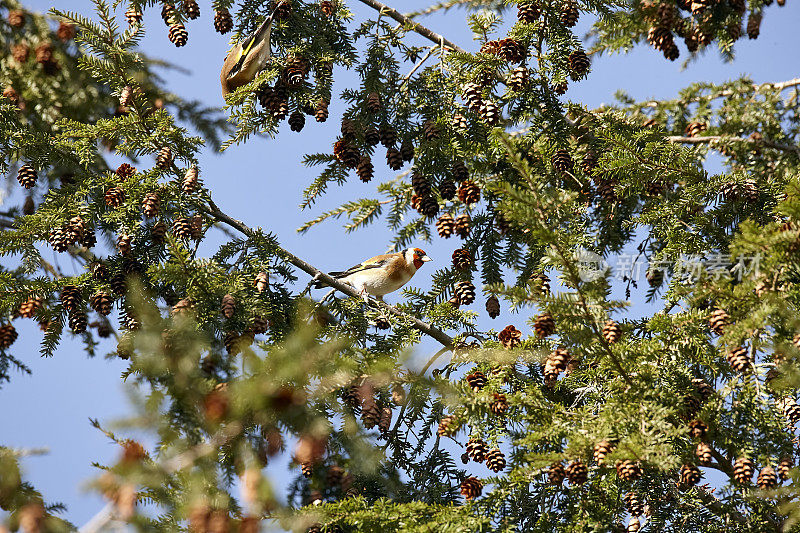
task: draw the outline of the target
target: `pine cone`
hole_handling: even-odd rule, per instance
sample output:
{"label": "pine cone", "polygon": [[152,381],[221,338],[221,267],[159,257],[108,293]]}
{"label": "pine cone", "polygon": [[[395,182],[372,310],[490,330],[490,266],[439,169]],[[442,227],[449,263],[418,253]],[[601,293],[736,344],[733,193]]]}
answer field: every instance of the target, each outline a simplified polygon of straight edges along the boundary
{"label": "pine cone", "polygon": [[625,505],[631,515],[635,517],[644,514],[644,505],[640,496],[637,492],[632,491],[626,494],[624,498]]}
{"label": "pine cone", "polygon": [[466,446],[466,451],[469,457],[474,461],[479,463],[484,461],[488,450],[488,446],[483,440],[475,438],[470,438]]}
{"label": "pine cone", "polygon": [[476,392],[484,387],[487,383],[487,379],[485,375],[481,372],[476,370],[467,375],[465,378],[471,389]]}
{"label": "pine cone", "polygon": [[81,291],[76,285],[65,285],[61,291],[60,297],[63,308],[69,312],[74,312],[78,310],[82,301]]}
{"label": "pine cone", "polygon": [[431,196],[427,196],[421,199],[419,208],[419,212],[426,217],[431,218],[437,215],[439,211],[439,205],[435,198]]}
{"label": "pine cone", "polygon": [[71,330],[76,334],[84,333],[87,329],[88,325],[88,318],[86,313],[82,311],[77,311],[69,314],[68,323]]}
{"label": "pine cone", "polygon": [[639,465],[633,461],[626,460],[622,461],[618,461],[616,465],[617,476],[624,481],[633,481],[640,478],[642,473]]}
{"label": "pine cone", "polygon": [[700,465],[707,466],[711,464],[712,456],[712,450],[710,446],[706,443],[701,441],[698,444],[695,451],[696,456]]}
{"label": "pine cone", "polygon": [[7,349],[15,342],[18,337],[18,333],[15,328],[11,323],[0,325],[0,349]]}
{"label": "pine cone", "polygon": [[724,328],[728,325],[730,317],[724,310],[720,309],[715,309],[711,314],[709,318],[709,326],[711,331],[718,335],[722,335],[724,332]]}
{"label": "pine cone", "polygon": [[184,218],[176,218],[173,223],[172,234],[177,238],[181,240],[189,240],[192,236],[192,229],[191,220]]}
{"label": "pine cone", "polygon": [[568,481],[573,485],[581,485],[587,481],[588,475],[588,468],[582,461],[578,460],[572,462],[566,467],[565,471]]}
{"label": "pine cone", "polygon": [[143,16],[141,12],[137,9],[131,6],[125,13],[125,17],[129,26],[138,25],[142,23]]}
{"label": "pine cone", "polygon": [[474,302],[475,298],[475,287],[471,282],[467,281],[460,281],[456,283],[454,289],[454,293],[458,298],[459,302],[463,305],[469,305]]}
{"label": "pine cone", "polygon": [[[404,139],[402,143],[400,148],[400,152],[402,160],[406,162],[410,162],[414,160],[415,154],[415,149],[413,144],[410,139]],[[377,137],[379,140],[380,135],[377,133]],[[374,143],[377,144],[377,141]]]}
{"label": "pine cone", "polygon": [[169,169],[173,162],[173,157],[171,149],[167,146],[163,146],[159,151],[156,158],[156,166],[160,169],[165,170]]}
{"label": "pine cone", "polygon": [[199,18],[200,14],[200,10],[196,0],[183,0],[183,10],[187,17],[192,20]]}
{"label": "pine cone", "polygon": [[501,343],[504,348],[508,349],[512,349],[521,343],[521,331],[517,330],[513,325],[507,325],[498,335],[498,339]]}
{"label": "pine cone", "polygon": [[112,309],[113,299],[110,295],[104,292],[99,292],[90,297],[89,303],[93,310],[102,315],[109,315]]}
{"label": "pine cone", "polygon": [[[454,182],[448,178],[444,178],[440,183],[438,188],[440,197],[444,200],[452,200],[456,194],[456,190]],[[455,227],[453,225],[453,230]]]}
{"label": "pine cone", "polygon": [[362,182],[370,182],[374,175],[374,169],[373,165],[369,156],[364,155],[360,159],[358,164],[356,168],[356,173],[359,177]]}
{"label": "pine cone", "polygon": [[471,500],[480,497],[482,493],[483,484],[480,480],[473,476],[468,476],[460,483],[460,492],[466,500]]}
{"label": "pine cone", "polygon": [[381,413],[374,399],[375,398],[367,398],[365,402],[362,405],[362,412],[361,416],[363,425],[364,425],[365,429],[371,429],[380,423]]}
{"label": "pine cone", "polygon": [[415,169],[413,172],[411,182],[414,193],[421,197],[425,197],[429,195],[431,191],[431,186],[427,178],[421,173]]}
{"label": "pine cone", "polygon": [[468,122],[466,118],[463,114],[459,113],[455,113],[452,118],[451,122],[453,127],[459,130],[466,130],[468,126]]}
{"label": "pine cone", "polygon": [[400,170],[403,165],[403,159],[400,151],[393,147],[387,149],[386,153],[387,165],[393,170]]}
{"label": "pine cone", "polygon": [[467,238],[470,232],[471,222],[470,218],[468,214],[462,214],[457,217],[455,221],[456,223],[455,230],[459,237],[463,239]]}
{"label": "pine cone", "polygon": [[275,19],[278,21],[286,20],[289,16],[292,10],[292,4],[291,0],[273,0],[273,4],[274,8],[273,11]]}
{"label": "pine cone", "polygon": [[717,0],[691,0],[690,7],[692,14],[696,16],[700,15],[707,9],[713,7],[714,4],[717,3]]}
{"label": "pine cone", "polygon": [[319,6],[321,11],[324,15],[328,17],[332,17],[335,12],[335,8],[333,0],[320,0]]}
{"label": "pine cone", "polygon": [[497,473],[505,469],[506,465],[506,460],[504,455],[499,448],[494,448],[485,453],[485,458],[486,466],[491,470]]}
{"label": "pine cone", "polygon": [[177,47],[182,47],[186,45],[188,41],[188,33],[185,28],[183,24],[179,22],[176,22],[170,25],[168,36],[170,41]]}
{"label": "pine cone", "polygon": [[193,193],[199,189],[198,168],[193,165],[187,169],[181,184],[181,188],[184,193],[189,194]]}
{"label": "pine cone", "polygon": [[222,298],[221,303],[221,312],[226,318],[230,319],[234,314],[236,310],[236,300],[233,295],[229,294],[225,294]]}
{"label": "pine cone", "polygon": [[396,129],[392,126],[388,124],[385,124],[380,127],[379,132],[380,141],[383,146],[387,148],[391,148],[395,146],[398,137]]}
{"label": "pine cone", "polygon": [[485,101],[478,112],[481,119],[487,126],[492,127],[499,125],[501,117],[499,109],[495,103],[491,101]]}
{"label": "pine cone", "polygon": [[465,180],[460,184],[458,191],[458,196],[460,201],[469,206],[479,202],[480,200],[480,189],[477,184],[469,180]]}
{"label": "pine cone", "polygon": [[734,477],[737,483],[742,484],[747,484],[751,482],[754,471],[754,466],[752,460],[747,457],[743,456],[736,459],[734,463]]}
{"label": "pine cone", "polygon": [[452,436],[456,433],[459,428],[455,416],[449,415],[451,416],[446,416],[441,419],[437,431],[437,436]]}
{"label": "pine cone", "polygon": [[532,24],[540,17],[540,10],[534,1],[526,1],[518,4],[518,20],[526,24]]}
{"label": "pine cone", "polygon": [[18,313],[21,318],[34,318],[35,314],[43,307],[43,301],[41,297],[35,296],[31,296],[19,305]]}
{"label": "pine cone", "polygon": [[550,353],[550,354],[545,362],[543,373],[544,379],[546,384],[552,384],[557,380],[560,373],[566,370],[568,364],[570,359],[570,353],[565,349],[559,348]]}
{"label": "pine cone", "polygon": [[568,55],[568,61],[570,72],[570,77],[574,80],[578,80],[585,74],[588,72],[590,65],[590,60],[587,54],[582,50],[577,50]]}
{"label": "pine cone", "polygon": [[693,378],[691,382],[693,386],[703,401],[708,400],[715,392],[713,387],[700,378]]}
{"label": "pine cone", "polygon": [[572,0],[564,0],[561,4],[559,17],[560,23],[567,27],[574,27],[577,23],[579,16],[579,12],[577,4]]}
{"label": "pine cone", "polygon": [[157,216],[159,211],[160,205],[160,200],[158,194],[155,192],[150,192],[145,195],[142,202],[142,211],[145,217],[150,218]]}
{"label": "pine cone", "polygon": [[777,477],[774,469],[770,466],[766,466],[761,469],[758,475],[757,480],[757,484],[760,489],[764,490],[768,490],[774,488],[777,484]]}
{"label": "pine cone", "polygon": [[551,158],[553,169],[559,172],[571,172],[573,169],[573,162],[568,150],[564,149],[559,149],[554,152]]}
{"label": "pine cone", "polygon": [[508,406],[507,399],[505,394],[499,393],[494,393],[492,402],[490,404],[490,410],[494,415],[499,416],[504,416],[508,410]]}
{"label": "pine cone", "polygon": [[348,168],[356,168],[360,160],[360,156],[356,148],[352,146],[348,140],[343,138],[337,141],[334,146],[334,156]]}
{"label": "pine cone", "polygon": [[699,438],[703,438],[708,430],[708,426],[700,419],[693,419],[689,424],[690,433],[692,437]]}
{"label": "pine cone", "polygon": [[609,320],[603,327],[602,334],[605,339],[608,343],[612,344],[616,343],[619,339],[621,335],[621,329],[619,325],[613,320]]}
{"label": "pine cone", "polygon": [[127,290],[127,280],[125,274],[122,272],[115,272],[109,280],[109,285],[111,288],[113,293],[119,295],[124,295]]}
{"label": "pine cone", "polygon": [[165,238],[167,230],[166,225],[160,221],[152,226],[150,233],[151,237],[155,244],[162,244],[165,242]]}
{"label": "pine cone", "polygon": [[440,237],[445,238],[449,238],[453,234],[455,227],[455,222],[453,218],[448,212],[438,218],[436,225],[437,231]]}
{"label": "pine cone", "polygon": [[791,471],[794,467],[793,460],[792,456],[788,455],[783,457],[778,465],[777,473],[780,480],[784,481],[789,479]]}
{"label": "pine cone", "polygon": [[30,54],[30,49],[28,45],[24,43],[18,43],[13,46],[11,50],[13,59],[18,63],[23,64],[27,62],[29,58]]}
{"label": "pine cone", "polygon": [[776,401],[776,404],[783,413],[786,418],[793,424],[800,422],[800,407],[792,396],[787,396]]}
{"label": "pine cone", "polygon": [[170,26],[175,18],[175,8],[173,4],[164,2],[162,6],[161,15],[162,19],[166,25]]}
{"label": "pine cone", "polygon": [[377,129],[373,127],[368,127],[364,133],[365,143],[369,146],[376,146],[380,141],[380,136]]}
{"label": "pine cone", "polygon": [[453,267],[458,270],[467,270],[471,267],[472,263],[472,259],[470,253],[466,249],[460,248],[454,251],[452,255],[452,259]]}
{"label": "pine cone", "polygon": [[17,29],[23,27],[25,23],[26,16],[23,10],[15,9],[9,10],[7,19],[10,26]]}
{"label": "pine cone", "polygon": [[233,21],[231,16],[229,12],[226,8],[221,8],[215,12],[214,23],[214,27],[217,32],[221,34],[225,34],[231,31],[233,27]]}
{"label": "pine cone", "polygon": [[543,338],[550,336],[555,332],[555,323],[553,318],[549,313],[545,313],[538,316],[535,321],[533,327],[538,337]]}
{"label": "pine cone", "polygon": [[326,121],[329,116],[328,101],[324,99],[320,99],[316,104],[314,116],[316,121],[321,123]]}
{"label": "pine cone", "polygon": [[528,83],[529,73],[527,68],[523,66],[520,66],[511,71],[511,73],[508,78],[508,87],[512,90],[518,92],[522,91]]}
{"label": "pine cone", "polygon": [[565,477],[566,473],[562,463],[560,461],[555,463],[551,464],[548,470],[548,480],[551,485],[561,485]]}
{"label": "pine cone", "polygon": [[726,359],[734,370],[737,372],[744,372],[750,369],[751,363],[750,355],[748,349],[744,347],[736,347],[726,353]]}
{"label": "pine cone", "polygon": [[607,440],[602,440],[594,446],[593,455],[594,461],[601,467],[605,461],[606,456],[614,451],[614,445]]}
{"label": "pine cone", "polygon": [[28,165],[22,165],[18,172],[17,179],[21,186],[27,189],[31,189],[35,186],[37,179],[37,172],[32,166]]}
{"label": "pine cone", "polygon": [[626,529],[627,533],[638,533],[640,529],[641,525],[639,518],[635,516],[631,516],[629,519],[628,525]]}
{"label": "pine cone", "polygon": [[429,119],[424,122],[422,130],[424,140],[428,142],[434,142],[440,137],[441,133],[436,121]]}
{"label": "pine cone", "polygon": [[289,117],[288,122],[291,130],[297,132],[301,132],[305,124],[305,115],[300,111],[294,111]]}
{"label": "pine cone", "polygon": [[687,486],[693,486],[697,484],[700,480],[702,476],[701,471],[697,467],[693,465],[686,464],[681,467],[679,474],[680,476],[680,481],[682,485]]}
{"label": "pine cone", "polygon": [[485,306],[488,315],[493,319],[500,315],[500,306],[498,298],[494,295],[491,295],[487,300]]}
{"label": "pine cone", "polygon": [[708,126],[705,122],[690,122],[685,129],[685,135],[688,137],[695,137],[706,130]]}
{"label": "pine cone", "polygon": [[475,113],[479,113],[483,107],[484,103],[483,96],[483,91],[481,86],[475,83],[469,83],[464,86],[464,98],[468,109],[469,109]]}

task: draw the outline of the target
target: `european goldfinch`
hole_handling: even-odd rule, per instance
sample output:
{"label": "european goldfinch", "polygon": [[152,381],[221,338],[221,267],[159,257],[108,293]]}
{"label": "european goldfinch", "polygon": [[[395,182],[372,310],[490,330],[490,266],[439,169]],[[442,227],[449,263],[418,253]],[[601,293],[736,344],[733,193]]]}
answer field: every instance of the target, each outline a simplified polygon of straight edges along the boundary
{"label": "european goldfinch", "polygon": [[[431,261],[424,251],[418,248],[408,248],[400,252],[375,256],[345,271],[328,273],[330,276],[354,287],[366,301],[370,294],[381,300],[383,296],[400,288],[408,282],[425,262]],[[314,287],[318,288],[325,286],[323,282],[317,281]]]}
{"label": "european goldfinch", "polygon": [[231,48],[225,58],[220,77],[223,97],[227,96],[232,91],[252,81],[263,67],[271,56],[270,36],[273,19],[273,14],[270,14],[253,34],[243,41],[238,43]]}

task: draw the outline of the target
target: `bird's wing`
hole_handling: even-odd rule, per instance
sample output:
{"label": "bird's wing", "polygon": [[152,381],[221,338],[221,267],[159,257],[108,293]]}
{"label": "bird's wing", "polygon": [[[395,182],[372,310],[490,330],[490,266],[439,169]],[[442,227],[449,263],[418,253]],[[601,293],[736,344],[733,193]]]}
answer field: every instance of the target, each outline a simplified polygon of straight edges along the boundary
{"label": "bird's wing", "polygon": [[265,46],[270,47],[271,26],[273,19],[273,14],[270,14],[261,24],[258,29],[243,42],[239,51],[239,56],[236,63],[231,69],[228,74],[228,78],[230,78],[240,71],[252,49],[255,44],[266,40]]}
{"label": "bird's wing", "polygon": [[367,270],[384,267],[396,259],[396,254],[384,254],[369,259],[344,271],[331,273],[332,277],[339,278],[346,277],[355,273]]}

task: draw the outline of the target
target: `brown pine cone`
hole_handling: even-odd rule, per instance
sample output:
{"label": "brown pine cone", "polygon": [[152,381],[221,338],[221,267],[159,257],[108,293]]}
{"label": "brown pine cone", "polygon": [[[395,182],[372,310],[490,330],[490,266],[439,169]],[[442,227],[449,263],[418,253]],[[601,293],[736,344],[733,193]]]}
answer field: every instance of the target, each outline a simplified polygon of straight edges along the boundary
{"label": "brown pine cone", "polygon": [[508,410],[508,406],[507,399],[505,394],[499,393],[494,393],[492,402],[490,404],[490,410],[494,415],[499,416],[504,416]]}
{"label": "brown pine cone", "polygon": [[487,313],[492,319],[496,318],[500,313],[500,306],[498,298],[494,295],[491,295],[487,300],[485,305]]}
{"label": "brown pine cone", "polygon": [[10,26],[17,29],[23,27],[25,23],[26,16],[23,10],[16,9],[9,10],[7,19]]}
{"label": "brown pine cone", "polygon": [[233,295],[229,294],[225,294],[222,298],[221,303],[221,312],[225,318],[231,318],[234,314],[236,310],[237,305],[236,300]]}
{"label": "brown pine cone", "polygon": [[483,485],[479,479],[473,476],[468,476],[460,483],[460,492],[466,500],[472,500],[481,496]]}
{"label": "brown pine cone", "polygon": [[469,180],[465,180],[460,184],[458,191],[458,196],[460,201],[469,206],[474,204],[480,201],[480,189],[477,184]]}
{"label": "brown pine cone", "polygon": [[747,457],[743,456],[736,459],[734,463],[734,477],[737,483],[742,484],[747,484],[751,482],[754,471],[754,466],[752,460]]}
{"label": "brown pine cone", "polygon": [[705,122],[690,122],[685,129],[685,135],[688,137],[695,137],[706,130],[708,126]]}
{"label": "brown pine cone", "polygon": [[18,172],[17,179],[21,186],[27,189],[31,189],[35,186],[37,179],[37,172],[32,166],[28,165],[22,165]]}
{"label": "brown pine cone", "polygon": [[288,121],[291,131],[300,132],[303,128],[305,124],[305,114],[298,110],[293,112],[289,117]]}
{"label": "brown pine cone", "polygon": [[494,448],[486,452],[485,458],[486,466],[491,470],[497,473],[505,469],[506,465],[506,461],[505,456],[499,448]]}
{"label": "brown pine cone", "polygon": [[182,8],[187,17],[192,20],[199,18],[200,14],[200,9],[198,4],[196,0],[183,0]]}
{"label": "brown pine cone", "polygon": [[449,238],[453,233],[455,229],[455,222],[453,218],[448,212],[438,218],[436,225],[437,231],[440,237],[445,238]]}
{"label": "brown pine cone", "polygon": [[221,34],[225,34],[231,31],[233,27],[233,21],[231,16],[229,12],[226,8],[221,8],[215,12],[214,23],[214,27],[217,32]]}
{"label": "brown pine cone", "polygon": [[394,147],[397,141],[398,135],[396,129],[392,126],[388,124],[383,124],[379,130],[379,135],[381,144],[386,148],[390,148]]}
{"label": "brown pine cone", "polygon": [[23,64],[27,62],[29,58],[30,54],[30,49],[28,45],[24,43],[18,43],[13,46],[11,50],[13,59],[18,63]]}
{"label": "brown pine cone", "polygon": [[724,328],[728,325],[730,317],[724,310],[720,309],[715,309],[709,317],[709,327],[711,331],[718,335],[722,335],[724,332]]}
{"label": "brown pine cone", "polygon": [[60,298],[63,308],[69,312],[74,312],[78,310],[82,300],[81,290],[76,285],[65,285],[61,290]]}
{"label": "brown pine cone", "polygon": [[450,415],[444,417],[440,420],[439,425],[437,431],[437,436],[451,436],[455,435],[459,428],[457,421],[455,416]]}
{"label": "brown pine cone", "polygon": [[456,217],[455,224],[455,230],[459,237],[463,239],[467,238],[469,234],[471,226],[471,220],[468,214],[462,214]]}
{"label": "brown pine cone", "polygon": [[15,328],[11,323],[0,325],[0,349],[7,349],[15,342],[18,337],[18,333]]}
{"label": "brown pine cone", "polygon": [[563,465],[560,461],[555,463],[551,464],[548,470],[548,480],[551,485],[561,485],[566,475],[566,473]]}
{"label": "brown pine cone", "polygon": [[439,127],[435,121],[431,119],[429,119],[424,122],[422,130],[422,135],[424,140],[428,142],[434,142],[440,137],[441,133]]}
{"label": "brown pine cone", "polygon": [[564,149],[558,149],[553,154],[551,158],[553,169],[559,172],[571,172],[573,169],[573,162],[568,150]]}
{"label": "brown pine cone", "polygon": [[484,373],[476,370],[467,375],[466,375],[465,379],[469,385],[472,390],[476,392],[484,387],[487,383],[487,379]]}
{"label": "brown pine cone", "polygon": [[452,169],[453,177],[455,181],[460,182],[464,182],[469,180],[469,172],[467,166],[462,161],[458,161],[453,164]]}
{"label": "brown pine cone", "polygon": [[491,101],[485,101],[481,107],[478,113],[481,119],[487,126],[492,127],[499,125],[501,117],[501,114],[497,104]]}
{"label": "brown pine cone", "polygon": [[751,367],[751,361],[748,349],[740,346],[729,350],[726,354],[726,359],[734,370],[741,373],[748,371]]}
{"label": "brown pine cone", "polygon": [[129,26],[138,25],[142,23],[143,16],[141,12],[137,9],[131,6],[125,13],[125,17]]}
{"label": "brown pine cone", "polygon": [[190,220],[186,218],[180,218],[174,219],[173,225],[172,232],[175,237],[181,240],[189,240],[192,236],[192,225]]}
{"label": "brown pine cone", "polygon": [[73,39],[77,35],[76,27],[72,24],[63,21],[59,21],[59,26],[56,32],[58,39],[65,43]]}
{"label": "brown pine cone", "polygon": [[624,498],[625,505],[629,512],[633,516],[640,516],[644,514],[645,508],[640,496],[637,492],[633,492],[633,491],[626,494]]}
{"label": "brown pine cone", "polygon": [[757,484],[760,489],[764,490],[768,490],[774,488],[777,484],[777,477],[774,469],[770,466],[766,466],[761,469],[758,475],[757,480]]}
{"label": "brown pine cone", "polygon": [[536,22],[540,15],[540,11],[535,1],[525,1],[518,4],[518,21],[528,24]]}
{"label": "brown pine cone", "polygon": [[703,438],[708,430],[708,426],[700,419],[693,419],[689,424],[690,433],[692,437],[699,438]]}
{"label": "brown pine cone", "polygon": [[349,140],[342,138],[335,143],[334,148],[334,156],[348,168],[356,168],[360,160],[360,156],[356,148],[351,144]]}
{"label": "brown pine cone", "polygon": [[87,330],[88,324],[88,318],[86,313],[82,311],[76,311],[69,314],[68,322],[69,326],[73,333],[78,334],[83,333]]}
{"label": "brown pine cone", "polygon": [[320,10],[325,16],[330,17],[334,15],[335,11],[334,0],[320,0],[319,6]]}
{"label": "brown pine cone", "polygon": [[177,47],[182,47],[186,45],[188,41],[188,33],[184,25],[180,22],[176,22],[171,24],[169,29],[168,36],[169,40]]}
{"label": "brown pine cone", "polygon": [[325,99],[320,99],[316,104],[314,116],[316,121],[321,123],[326,121],[328,119],[329,115],[328,101]]}
{"label": "brown pine cone", "polygon": [[779,479],[784,481],[789,479],[792,468],[794,468],[793,459],[791,455],[788,455],[783,457],[778,465],[777,471]]}
{"label": "brown pine cone", "polygon": [[474,461],[479,463],[484,461],[488,450],[488,446],[483,440],[475,438],[470,438],[466,446],[466,451],[469,457]]}
{"label": "brown pine cone", "polygon": [[616,462],[616,469],[618,477],[624,481],[633,481],[640,478],[642,473],[639,464],[632,461],[625,460]]}
{"label": "brown pine cone", "polygon": [[557,380],[560,373],[566,370],[568,364],[571,358],[569,352],[563,348],[558,348],[549,354],[544,366],[543,375],[546,384],[552,384]]}
{"label": "brown pine cone", "polygon": [[504,348],[508,349],[512,349],[521,343],[521,331],[517,330],[513,325],[507,325],[498,335],[498,339],[501,343]]}
{"label": "brown pine cone", "polygon": [[549,313],[545,313],[538,316],[535,321],[533,327],[538,337],[543,338],[550,336],[555,332],[555,323],[553,317]]}
{"label": "brown pine cone", "polygon": [[104,292],[99,292],[90,297],[89,303],[93,310],[102,315],[109,315],[112,309],[113,299],[110,295]]}
{"label": "brown pine cone", "polygon": [[608,320],[602,329],[602,334],[604,338],[608,343],[612,344],[616,343],[619,339],[621,335],[621,329],[619,325],[613,320]]}
{"label": "brown pine cone", "polygon": [[393,147],[387,149],[386,154],[387,165],[393,170],[400,170],[403,165],[403,159],[401,154],[399,150]]}
{"label": "brown pine cone", "polygon": [[577,23],[579,16],[579,12],[577,4],[572,0],[564,0],[561,4],[559,17],[560,23],[567,27],[574,27]]}
{"label": "brown pine cone", "polygon": [[145,217],[152,218],[158,215],[160,207],[160,200],[157,192],[150,192],[145,195],[142,201],[142,211]]}
{"label": "brown pine cone", "polygon": [[570,77],[574,80],[578,80],[585,74],[588,72],[590,65],[590,60],[587,54],[582,50],[577,50],[568,55],[568,61],[570,72]]}
{"label": "brown pine cone", "polygon": [[607,440],[602,440],[594,446],[593,455],[594,460],[600,467],[604,464],[606,456],[613,451],[615,447],[612,443]]}
{"label": "brown pine cone", "polygon": [[174,158],[171,149],[167,146],[163,146],[159,151],[156,158],[156,165],[159,169],[166,170],[172,165]]}
{"label": "brown pine cone", "polygon": [[42,298],[35,296],[30,296],[23,302],[19,305],[18,313],[21,318],[33,318],[38,311],[43,307],[43,302]]}
{"label": "brown pine cone", "polygon": [[566,475],[569,482],[574,485],[581,485],[587,481],[588,475],[588,468],[582,461],[577,460],[570,463],[565,470]]}
{"label": "brown pine cone", "polygon": [[762,14],[759,12],[757,13],[751,13],[748,18],[746,26],[746,31],[749,39],[757,39],[760,34],[760,27],[762,18]]}
{"label": "brown pine cone", "polygon": [[712,457],[712,450],[710,446],[706,443],[701,441],[698,444],[695,451],[696,456],[700,465],[707,466],[711,463]]}
{"label": "brown pine cone", "polygon": [[701,471],[697,467],[693,465],[686,464],[681,467],[679,474],[681,484],[685,486],[693,486],[697,484],[701,479],[702,475]]}
{"label": "brown pine cone", "polygon": [[471,282],[467,281],[460,281],[456,283],[454,290],[454,295],[456,295],[461,305],[469,305],[474,302],[475,298],[475,287]]}

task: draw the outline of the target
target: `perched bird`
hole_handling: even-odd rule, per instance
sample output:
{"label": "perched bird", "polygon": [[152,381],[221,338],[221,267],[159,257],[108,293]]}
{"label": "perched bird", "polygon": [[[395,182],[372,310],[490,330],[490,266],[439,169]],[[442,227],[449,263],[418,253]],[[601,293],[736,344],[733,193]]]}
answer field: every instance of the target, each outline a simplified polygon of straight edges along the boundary
{"label": "perched bird", "polygon": [[[366,301],[369,295],[375,296],[382,301],[382,296],[398,289],[408,282],[425,262],[431,261],[424,251],[418,248],[408,248],[400,252],[375,256],[345,271],[328,273],[330,276],[354,287]],[[320,288],[324,286],[324,282],[317,281],[314,288]]]}
{"label": "perched bird", "polygon": [[231,48],[225,58],[220,76],[223,98],[231,92],[253,80],[271,56],[271,47],[270,43],[271,29],[274,13],[264,20],[256,31],[243,41],[238,43]]}

